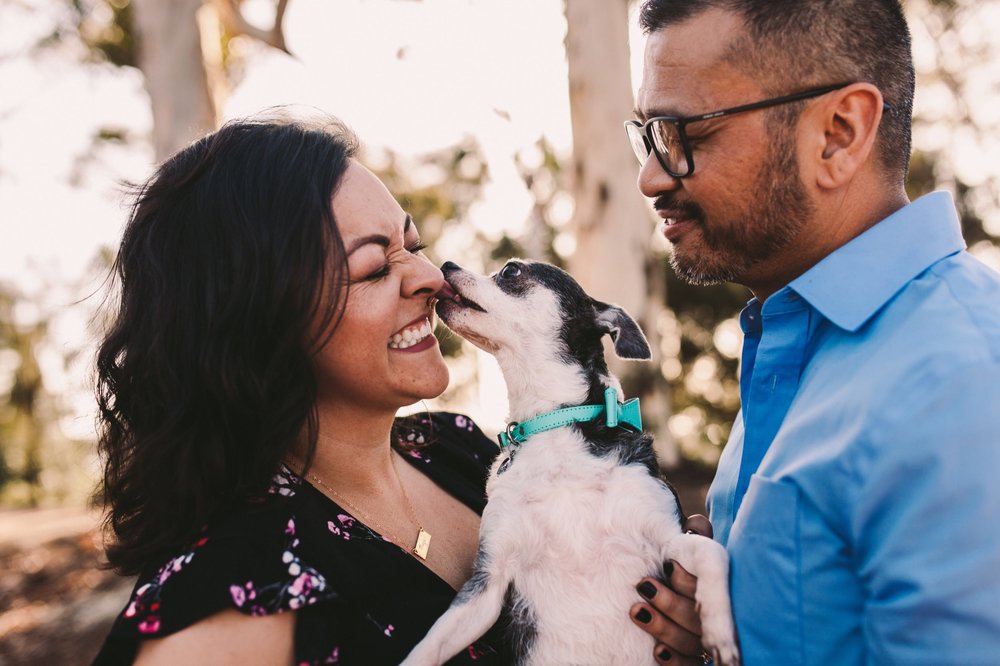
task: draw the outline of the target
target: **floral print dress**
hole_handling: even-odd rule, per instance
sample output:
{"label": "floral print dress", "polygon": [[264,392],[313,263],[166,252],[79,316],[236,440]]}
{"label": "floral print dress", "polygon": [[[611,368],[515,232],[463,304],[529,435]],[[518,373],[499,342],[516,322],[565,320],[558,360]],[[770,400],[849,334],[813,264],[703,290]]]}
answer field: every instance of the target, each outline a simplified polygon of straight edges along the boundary
{"label": "floral print dress", "polygon": [[[443,579],[290,471],[282,467],[272,483],[269,500],[250,504],[218,525],[207,527],[195,542],[162,565],[140,576],[127,606],[118,617],[94,665],[132,664],[141,640],[167,636],[223,610],[233,609],[251,616],[296,611],[294,647],[296,665],[329,664],[374,666],[399,663],[449,605],[457,592]],[[468,417],[447,413],[430,413],[396,420],[396,447],[406,459],[453,496],[480,514],[485,506],[485,477],[498,448]],[[510,664],[499,623],[489,633],[455,657],[449,664]]]}

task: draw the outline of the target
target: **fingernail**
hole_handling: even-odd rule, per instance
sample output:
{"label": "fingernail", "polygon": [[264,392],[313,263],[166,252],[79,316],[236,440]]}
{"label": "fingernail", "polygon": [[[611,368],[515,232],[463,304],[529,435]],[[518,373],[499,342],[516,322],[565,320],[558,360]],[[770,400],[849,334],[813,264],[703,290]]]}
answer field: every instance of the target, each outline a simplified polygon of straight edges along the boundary
{"label": "fingernail", "polygon": [[672,560],[664,563],[663,568],[664,574],[667,581],[671,578],[674,568],[674,564]]}
{"label": "fingernail", "polygon": [[657,591],[654,585],[648,581],[643,581],[636,588],[640,595],[647,599],[652,599],[656,595]]}
{"label": "fingernail", "polygon": [[635,615],[635,619],[641,623],[646,624],[650,622],[652,618],[650,612],[646,609],[642,607]]}
{"label": "fingernail", "polygon": [[660,650],[658,654],[658,658],[662,661],[669,661],[672,657],[671,652],[665,648]]}

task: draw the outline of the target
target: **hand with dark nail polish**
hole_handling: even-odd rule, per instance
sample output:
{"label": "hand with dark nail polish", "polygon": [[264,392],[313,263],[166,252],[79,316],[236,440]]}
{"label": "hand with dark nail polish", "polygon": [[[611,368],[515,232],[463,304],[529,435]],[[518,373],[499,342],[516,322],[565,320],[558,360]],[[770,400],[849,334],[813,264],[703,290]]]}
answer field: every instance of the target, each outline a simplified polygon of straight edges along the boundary
{"label": "hand with dark nail polish", "polygon": [[641,595],[646,599],[652,599],[656,595],[657,591],[655,586],[651,582],[647,581],[643,581],[636,588],[640,595]]}

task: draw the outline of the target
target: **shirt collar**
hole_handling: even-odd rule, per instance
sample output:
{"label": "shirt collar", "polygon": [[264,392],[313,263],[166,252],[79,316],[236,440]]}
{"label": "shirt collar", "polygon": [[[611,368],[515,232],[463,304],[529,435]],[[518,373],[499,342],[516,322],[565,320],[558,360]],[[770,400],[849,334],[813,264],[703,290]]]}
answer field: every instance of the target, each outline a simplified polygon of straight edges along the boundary
{"label": "shirt collar", "polygon": [[925,196],[897,211],[829,255],[787,286],[793,290],[835,325],[849,332],[855,332],[911,280],[938,261],[965,248],[958,217],[950,193],[936,192]]}

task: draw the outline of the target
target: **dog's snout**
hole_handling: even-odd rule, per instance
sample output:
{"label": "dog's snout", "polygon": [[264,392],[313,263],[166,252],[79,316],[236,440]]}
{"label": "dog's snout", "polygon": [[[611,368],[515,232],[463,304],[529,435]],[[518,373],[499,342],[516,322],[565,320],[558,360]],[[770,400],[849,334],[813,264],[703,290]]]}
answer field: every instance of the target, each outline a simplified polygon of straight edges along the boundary
{"label": "dog's snout", "polygon": [[447,277],[449,273],[461,270],[460,266],[451,261],[448,261],[441,265],[441,270],[443,274]]}

